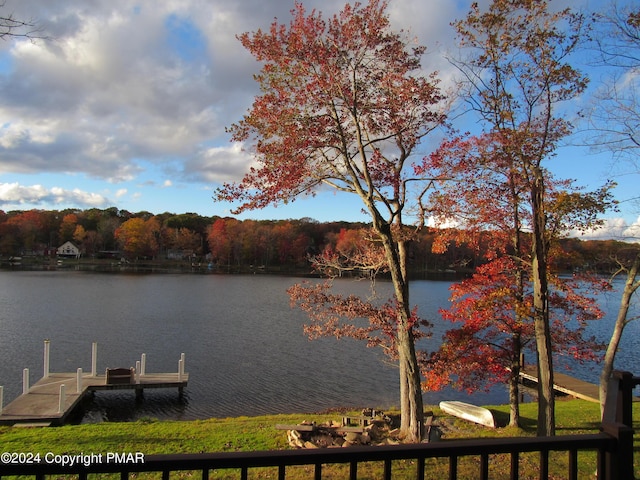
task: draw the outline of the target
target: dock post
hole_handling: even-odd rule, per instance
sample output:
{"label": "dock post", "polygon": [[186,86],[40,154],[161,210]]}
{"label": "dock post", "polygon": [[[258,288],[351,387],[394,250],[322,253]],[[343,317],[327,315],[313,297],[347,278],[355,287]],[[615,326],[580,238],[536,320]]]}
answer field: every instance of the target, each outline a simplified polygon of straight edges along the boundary
{"label": "dock post", "polygon": [[59,390],[59,402],[58,413],[63,413],[64,411],[65,406],[66,402],[66,388],[65,384],[61,384]]}
{"label": "dock post", "polygon": [[140,361],[136,361],[135,374],[135,380],[136,384],[140,384],[140,379],[141,363]]}
{"label": "dock post", "polygon": [[91,371],[91,376],[96,378],[97,374],[97,342],[93,342],[92,345],[92,361],[91,366],[92,364]]}
{"label": "dock post", "polygon": [[50,369],[50,340],[46,339],[44,341],[44,367],[43,378],[47,378],[49,377]]}
{"label": "dock post", "polygon": [[178,381],[182,382],[182,378],[185,372],[185,354],[181,353],[179,362],[178,363]]}
{"label": "dock post", "polygon": [[77,371],[77,392],[78,394],[82,393],[83,386],[82,383],[82,376],[83,372],[82,368],[78,368]]}
{"label": "dock post", "polygon": [[140,375],[145,375],[146,373],[146,354],[144,353],[142,353],[141,358],[141,362]]}
{"label": "dock post", "polygon": [[24,394],[28,393],[29,389],[29,370],[30,369],[26,368],[23,371],[23,394]]}

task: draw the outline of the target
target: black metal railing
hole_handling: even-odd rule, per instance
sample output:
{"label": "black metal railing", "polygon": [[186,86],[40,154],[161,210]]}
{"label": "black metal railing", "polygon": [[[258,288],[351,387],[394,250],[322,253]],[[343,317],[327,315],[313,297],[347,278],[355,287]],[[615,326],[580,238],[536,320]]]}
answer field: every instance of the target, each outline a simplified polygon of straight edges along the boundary
{"label": "black metal railing", "polygon": [[118,473],[123,480],[143,472],[161,472],[163,479],[169,479],[172,472],[199,472],[202,479],[208,479],[211,472],[222,470],[236,469],[245,480],[252,468],[273,467],[277,469],[279,479],[286,479],[288,466],[312,466],[314,478],[320,480],[327,465],[342,464],[348,465],[350,479],[357,480],[359,466],[366,462],[381,463],[382,479],[392,479],[392,462],[400,460],[412,460],[416,474],[411,473],[411,478],[421,479],[430,478],[425,472],[425,460],[433,458],[448,459],[448,478],[457,479],[460,458],[477,457],[479,472],[476,478],[489,479],[493,455],[508,455],[510,459],[510,479],[518,480],[521,454],[539,452],[538,470],[540,479],[549,478],[550,452],[566,452],[568,456],[566,478],[578,479],[578,455],[582,452],[597,452],[597,471],[599,480],[633,479],[633,432],[631,416],[632,389],[640,383],[640,379],[628,373],[616,372],[611,383],[600,433],[546,437],[529,437],[444,441],[432,443],[373,447],[354,447],[337,449],[290,450],[197,454],[147,455],[142,457],[121,458],[119,462],[89,462],[67,467],[55,462],[45,462],[16,465],[0,465],[0,476],[26,475],[41,479],[49,475],[74,475],[83,480],[95,474]]}

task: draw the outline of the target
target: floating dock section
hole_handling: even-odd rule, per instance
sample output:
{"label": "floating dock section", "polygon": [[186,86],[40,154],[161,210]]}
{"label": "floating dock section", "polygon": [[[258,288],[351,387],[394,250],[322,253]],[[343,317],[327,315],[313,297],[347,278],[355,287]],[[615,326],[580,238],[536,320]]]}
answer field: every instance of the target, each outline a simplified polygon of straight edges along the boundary
{"label": "floating dock section", "polygon": [[[554,390],[558,392],[592,402],[599,403],[599,386],[570,376],[565,374],[554,372]],[[520,379],[538,384],[538,374],[536,365],[528,365],[520,370]]]}
{"label": "floating dock section", "polygon": [[97,343],[92,344],[92,371],[85,374],[81,368],[71,373],[49,373],[50,342],[45,339],[44,350],[44,368],[43,377],[33,385],[29,386],[29,369],[23,369],[23,393],[3,408],[3,387],[0,386],[0,424],[7,425],[25,424],[43,426],[63,424],[68,416],[87,394],[101,390],[120,390],[125,389],[134,390],[137,397],[142,397],[143,389],[156,388],[177,388],[181,396],[190,376],[185,371],[185,357],[182,353],[178,363],[177,373],[146,373],[146,355],[142,353],[141,360],[136,362],[136,367],[127,368],[107,369],[103,375],[96,372],[97,358]]}

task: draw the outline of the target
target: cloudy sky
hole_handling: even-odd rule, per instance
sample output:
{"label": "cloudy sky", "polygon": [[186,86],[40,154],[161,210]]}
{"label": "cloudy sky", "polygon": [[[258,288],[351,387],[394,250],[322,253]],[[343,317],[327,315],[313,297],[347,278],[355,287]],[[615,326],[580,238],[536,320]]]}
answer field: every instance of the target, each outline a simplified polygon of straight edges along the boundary
{"label": "cloudy sky", "polygon": [[[240,145],[232,144],[224,128],[241,119],[258,91],[252,77],[259,67],[236,39],[236,34],[267,27],[275,17],[287,22],[294,0],[64,0],[6,0],[0,14],[36,22],[48,40],[0,39],[0,210],[120,207],[133,212],[194,212],[204,215],[228,215],[230,206],[212,202],[212,192],[220,182],[239,179],[250,163]],[[408,30],[430,49],[423,63],[428,70],[439,70],[445,80],[454,73],[442,56],[452,45],[451,21],[464,15],[472,1],[389,0],[389,12],[394,28]],[[240,218],[314,218],[318,220],[366,220],[357,200],[323,192],[319,197],[244,215]],[[594,189],[617,172],[606,156],[595,155],[585,148],[565,148],[553,162],[558,176],[576,178],[578,183]],[[638,205],[625,201],[622,212],[610,215],[609,226],[620,234],[638,223]],[[339,11],[345,0],[304,0],[307,9],[316,7],[327,16]],[[615,178],[621,184],[615,194],[621,201],[635,195],[637,175]],[[557,2],[596,10],[607,1],[588,0]]]}

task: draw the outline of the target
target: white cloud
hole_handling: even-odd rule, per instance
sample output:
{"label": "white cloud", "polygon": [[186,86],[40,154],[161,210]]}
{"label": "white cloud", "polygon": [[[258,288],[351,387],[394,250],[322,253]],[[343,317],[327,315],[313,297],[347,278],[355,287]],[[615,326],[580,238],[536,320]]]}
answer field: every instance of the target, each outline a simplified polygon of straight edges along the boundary
{"label": "white cloud", "polygon": [[17,183],[2,183],[0,186],[0,206],[7,209],[12,208],[18,208],[24,205],[63,205],[75,205],[87,208],[108,206],[109,202],[104,196],[93,193],[83,191],[79,189],[67,190],[59,187],[55,187],[48,189],[40,185],[22,186]]}
{"label": "white cloud", "polygon": [[254,159],[249,153],[244,150],[243,144],[236,142],[227,146],[219,147],[212,147],[204,149],[194,158],[185,163],[185,167],[184,176],[188,179],[195,180],[199,180],[206,183],[220,183],[232,181],[239,179],[250,167],[254,163]]}
{"label": "white cloud", "polygon": [[613,218],[605,219],[603,224],[600,228],[594,229],[584,232],[572,232],[571,236],[583,239],[613,239],[631,242],[640,242],[640,217],[633,222],[629,222],[622,218]]}
{"label": "white cloud", "polygon": [[[252,76],[260,66],[235,37],[242,32],[268,28],[274,18],[287,24],[294,4],[291,0],[161,0],[119,0],[115,2],[28,0],[6,0],[0,12],[12,12],[18,18],[35,19],[51,41],[6,40],[0,44],[0,174],[71,173],[116,184],[127,181],[146,186],[145,201],[153,187],[158,190],[180,182],[211,186],[224,181],[238,181],[254,161],[238,144],[232,144],[224,128],[241,119],[259,90]],[[394,30],[403,29],[429,48],[422,64],[426,72],[439,70],[443,88],[453,84],[455,69],[443,59],[442,53],[452,48],[456,37],[449,23],[465,15],[472,2],[417,2],[413,0],[392,0],[387,10]],[[21,202],[31,196],[43,206],[57,200],[50,186],[13,187]],[[326,19],[341,9],[348,0],[304,0],[306,10],[319,9]],[[79,202],[96,202],[103,196],[92,198],[76,193]],[[126,188],[119,189],[114,198],[132,198]],[[72,199],[74,191],[66,190],[61,197]],[[489,0],[480,0],[481,8]],[[161,175],[153,178],[152,171]]]}
{"label": "white cloud", "polygon": [[[293,5],[290,0],[269,1],[245,0],[234,2],[192,0],[163,2],[126,0],[88,5],[84,0],[60,2],[7,0],[3,10],[10,11],[18,18],[37,18],[52,41],[15,41],[9,51],[12,68],[0,75],[0,127],[0,172],[75,172],[117,183],[135,178],[141,173],[136,158],[162,165],[177,158],[185,163],[185,180],[199,182],[238,179],[248,163],[244,157],[236,167],[215,159],[218,154],[207,145],[227,145],[229,139],[223,128],[239,119],[250,105],[257,88],[252,76],[259,66],[236,38],[236,34],[268,27],[275,17],[286,23]],[[448,1],[442,6],[421,6],[420,22],[416,23],[415,2],[399,0],[390,6],[389,13],[395,27],[409,28],[422,41],[439,37],[446,28],[453,8]],[[341,0],[304,2],[307,9],[319,8],[326,18],[338,11],[345,3]]]}

